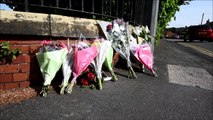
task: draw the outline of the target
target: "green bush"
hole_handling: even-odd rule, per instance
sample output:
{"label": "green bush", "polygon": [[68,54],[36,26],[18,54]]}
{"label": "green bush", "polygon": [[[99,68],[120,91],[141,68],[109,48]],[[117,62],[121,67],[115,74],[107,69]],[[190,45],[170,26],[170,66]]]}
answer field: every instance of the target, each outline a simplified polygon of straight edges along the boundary
{"label": "green bush", "polygon": [[14,58],[15,60],[17,56],[21,54],[21,50],[20,49],[10,50],[9,46],[9,42],[2,42],[0,45],[0,62],[4,64],[9,63],[11,63]]}

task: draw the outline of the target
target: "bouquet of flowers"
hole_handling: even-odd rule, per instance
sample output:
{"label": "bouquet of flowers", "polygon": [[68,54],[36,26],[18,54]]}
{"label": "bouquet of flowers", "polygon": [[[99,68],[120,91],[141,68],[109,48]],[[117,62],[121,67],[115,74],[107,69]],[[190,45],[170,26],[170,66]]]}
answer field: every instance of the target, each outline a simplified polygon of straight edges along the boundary
{"label": "bouquet of flowers", "polygon": [[73,72],[71,73],[73,73],[73,77],[71,81],[68,85],[66,89],[66,92],[70,94],[71,94],[73,87],[76,82],[77,77],[85,70],[92,61],[97,55],[98,54],[98,50],[96,46],[89,47],[82,49],[80,48],[79,50],[77,46],[75,46],[73,55],[73,64],[72,68]]}
{"label": "bouquet of flowers", "polygon": [[110,46],[109,50],[106,52],[106,57],[104,63],[104,64],[109,71],[112,77],[113,82],[114,81],[117,81],[118,79],[115,74],[113,68],[113,48]]}
{"label": "bouquet of flowers", "polygon": [[[113,59],[113,51],[112,44],[109,49],[106,53],[106,55],[107,53],[106,58],[104,62],[105,67],[106,66],[110,73],[112,77],[112,80],[116,81],[117,80],[118,80],[114,72],[113,67],[113,63],[112,65]],[[97,21],[105,36],[107,40],[111,40],[110,38],[112,38],[108,35],[108,31],[109,32],[112,30],[113,26],[110,22],[102,21]],[[113,41],[109,41],[111,42]]]}
{"label": "bouquet of flowers", "polygon": [[59,41],[49,41],[44,40],[41,44],[42,46],[39,50],[39,51],[36,55],[40,68],[40,70],[44,79],[44,81],[41,93],[39,93],[46,97],[48,92],[49,92],[50,88],[51,81],[52,81],[55,76],[57,72],[60,68],[68,52],[67,47],[65,44]]}
{"label": "bouquet of flowers", "polygon": [[67,86],[72,73],[73,59],[73,51],[72,46],[69,50],[68,54],[64,60],[62,66],[63,77],[64,77],[62,81],[61,87],[60,94],[64,94],[65,89]]}
{"label": "bouquet of flowers", "polygon": [[114,51],[118,52],[121,57],[127,61],[127,66],[129,69],[129,73],[130,77],[135,78],[137,77],[131,65],[130,56],[130,35],[128,25],[128,23],[126,23],[122,20],[124,19],[117,19],[113,21],[112,26],[110,23],[107,27],[109,41],[110,39],[112,42],[112,47],[116,50]]}
{"label": "bouquet of flowers", "polygon": [[100,91],[101,90],[103,89],[102,86],[102,78],[103,80],[102,75],[102,66],[107,56],[107,53],[111,47],[111,43],[112,42],[99,39],[96,39],[94,43],[93,44],[98,47],[98,51],[99,51],[97,56],[92,63],[93,63],[97,77],[99,86]]}
{"label": "bouquet of flowers", "polygon": [[[133,54],[137,59],[139,61],[143,64],[142,68],[144,72],[144,65],[153,73],[156,78],[157,76],[157,75],[153,68],[153,55],[149,44],[147,43],[151,41],[151,39],[150,32],[147,26],[146,27],[142,26],[139,26],[135,27],[135,28],[133,32],[135,34],[137,38],[136,39],[132,36],[131,35],[130,49]],[[142,37],[143,39],[143,41],[139,42],[136,41],[140,38],[138,37]]]}

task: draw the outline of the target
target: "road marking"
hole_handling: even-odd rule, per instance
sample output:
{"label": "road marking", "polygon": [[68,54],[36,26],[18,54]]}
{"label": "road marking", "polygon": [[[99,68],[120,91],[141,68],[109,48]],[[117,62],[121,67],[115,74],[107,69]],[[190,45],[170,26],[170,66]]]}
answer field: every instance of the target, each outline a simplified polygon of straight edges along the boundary
{"label": "road marking", "polygon": [[213,90],[213,76],[208,72],[204,69],[203,68],[191,67],[177,65],[173,65],[169,64],[167,65],[168,71],[168,75],[170,84],[171,83],[178,84],[182,85],[189,86],[199,87],[204,89]]}
{"label": "road marking", "polygon": [[183,46],[188,47],[194,49],[194,50],[199,52],[208,56],[213,57],[213,52],[211,51],[197,46],[188,44],[186,43],[177,43]]}

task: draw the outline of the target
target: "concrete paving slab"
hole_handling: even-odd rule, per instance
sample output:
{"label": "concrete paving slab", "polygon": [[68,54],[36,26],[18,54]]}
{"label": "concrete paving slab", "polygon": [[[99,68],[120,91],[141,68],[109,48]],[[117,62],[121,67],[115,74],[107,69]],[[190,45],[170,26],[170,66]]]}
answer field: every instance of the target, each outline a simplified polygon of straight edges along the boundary
{"label": "concrete paving slab", "polygon": [[204,69],[202,68],[192,67],[188,67],[177,65],[172,65],[170,64],[167,66],[168,68],[169,82],[172,83],[180,84],[182,85],[198,87],[210,90],[213,90],[213,76]]}

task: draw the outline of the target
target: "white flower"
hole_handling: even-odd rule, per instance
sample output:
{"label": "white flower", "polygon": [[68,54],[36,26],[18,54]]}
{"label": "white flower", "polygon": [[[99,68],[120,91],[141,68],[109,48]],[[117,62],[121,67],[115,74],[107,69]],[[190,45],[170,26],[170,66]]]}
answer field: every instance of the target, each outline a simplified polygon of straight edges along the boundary
{"label": "white flower", "polygon": [[113,31],[116,31],[117,33],[121,33],[121,31],[119,25],[116,23],[114,23],[113,26]]}
{"label": "white flower", "polygon": [[125,27],[124,26],[120,26],[120,30],[123,31],[125,30]]}
{"label": "white flower", "polygon": [[134,32],[136,35],[140,35],[141,31],[142,33],[142,28],[138,26],[136,26],[134,30]]}
{"label": "white flower", "polygon": [[150,33],[148,26],[146,26],[145,29],[146,33]]}

